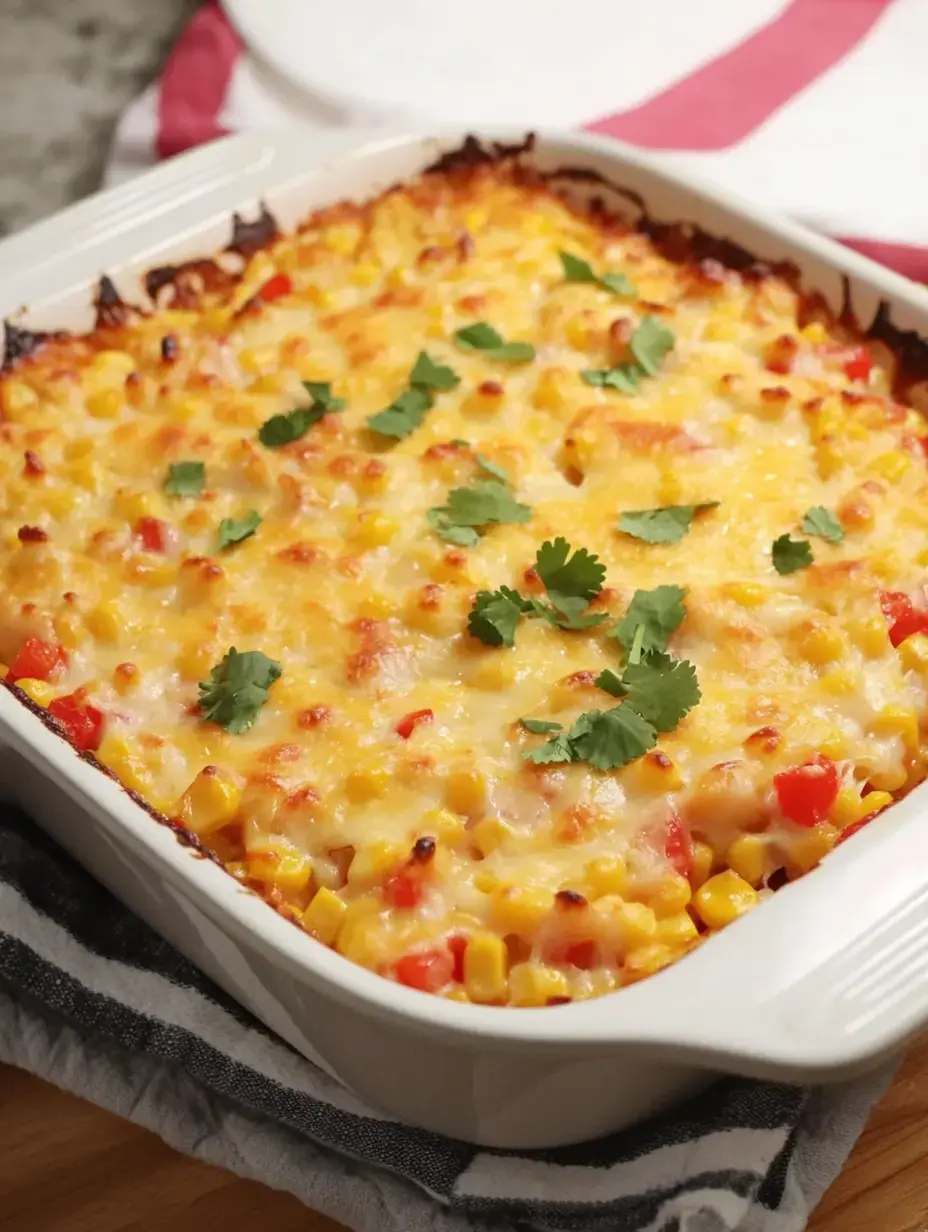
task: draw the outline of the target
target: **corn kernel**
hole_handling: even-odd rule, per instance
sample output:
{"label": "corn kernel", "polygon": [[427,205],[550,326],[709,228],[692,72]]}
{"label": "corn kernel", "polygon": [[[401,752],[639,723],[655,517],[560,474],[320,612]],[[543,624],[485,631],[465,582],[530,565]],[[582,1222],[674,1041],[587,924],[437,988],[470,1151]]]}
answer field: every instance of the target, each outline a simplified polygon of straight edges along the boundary
{"label": "corn kernel", "polygon": [[587,312],[583,312],[571,317],[567,324],[565,332],[568,343],[577,350],[585,350],[591,340],[592,332]]}
{"label": "corn kernel", "polygon": [[654,750],[632,763],[629,774],[635,778],[641,790],[656,792],[670,792],[679,790],[683,785],[683,778],[678,767],[668,755],[659,750]]}
{"label": "corn kernel", "polygon": [[349,903],[336,937],[335,948],[352,961],[368,967],[376,966],[383,944],[383,922],[380,916],[384,906],[380,900],[371,896],[364,896]]}
{"label": "corn kernel", "polygon": [[498,876],[488,870],[482,870],[475,875],[474,880],[474,887],[481,893],[490,894],[502,884]]}
{"label": "corn kernel", "polygon": [[835,696],[853,696],[862,692],[862,674],[854,667],[845,667],[831,670],[821,676],[819,682],[820,688],[826,692]]}
{"label": "corn kernel", "polygon": [[183,680],[191,682],[197,682],[207,679],[212,667],[216,663],[218,656],[216,647],[208,642],[188,644],[178,655],[175,661],[177,667]]}
{"label": "corn kernel", "polygon": [[70,488],[51,488],[43,495],[43,506],[52,518],[59,520],[65,520],[75,509],[79,500],[78,494]]}
{"label": "corn kernel", "polygon": [[725,863],[739,876],[750,885],[757,887],[762,881],[766,868],[766,843],[762,836],[755,834],[744,834],[734,841],[725,854]]}
{"label": "corn kernel", "polygon": [[870,721],[869,730],[875,734],[900,735],[908,751],[918,751],[918,719],[915,710],[908,707],[896,705],[886,705]]}
{"label": "corn kernel", "polygon": [[90,371],[94,376],[107,378],[110,382],[122,384],[127,376],[136,369],[136,362],[133,356],[126,352],[111,350],[105,350],[97,353],[90,366]]}
{"label": "corn kernel", "polygon": [[467,231],[472,233],[483,227],[486,223],[489,217],[488,212],[485,208],[479,207],[475,207],[466,211],[464,217],[464,225]]}
{"label": "corn kernel", "polygon": [[554,904],[554,895],[547,891],[530,889],[514,886],[498,886],[490,893],[489,913],[490,921],[502,934],[511,933],[528,938],[533,938],[552,911]]}
{"label": "corn kernel", "polygon": [[306,854],[300,851],[285,838],[267,835],[260,849],[248,849],[246,864],[248,876],[255,880],[275,886],[286,894],[298,894],[308,886],[313,871],[312,862]]}
{"label": "corn kernel", "polygon": [[510,973],[509,982],[509,1004],[520,1006],[544,1006],[553,998],[563,997],[569,995],[569,985],[566,975],[556,969],[532,962],[515,964]]}
{"label": "corn kernel", "polygon": [[99,463],[89,458],[70,464],[68,469],[70,476],[74,483],[95,494],[100,492],[103,478],[103,473]]}
{"label": "corn kernel", "polygon": [[854,786],[848,785],[840,790],[831,809],[831,819],[840,829],[844,829],[872,813],[890,805],[894,799],[887,791],[874,791],[865,796],[860,796]]}
{"label": "corn kernel", "polygon": [[461,839],[465,833],[464,823],[460,816],[444,808],[437,808],[427,811],[422,817],[419,829],[420,834],[435,837],[440,843],[446,845],[453,844]]}
{"label": "corn kernel", "polygon": [[468,941],[464,954],[464,987],[471,1001],[484,1004],[504,1001],[507,990],[507,951],[501,938],[488,934],[474,936]]}
{"label": "corn kernel", "polygon": [[802,873],[807,872],[819,864],[832,848],[838,833],[834,826],[823,822],[790,839],[786,847],[789,871]]}
{"label": "corn kernel", "polygon": [[369,286],[376,282],[380,276],[380,268],[376,265],[372,263],[359,263],[353,267],[350,275],[350,279],[353,284],[357,286]]}
{"label": "corn kernel", "polygon": [[678,874],[671,874],[650,885],[641,887],[639,892],[658,918],[673,915],[684,909],[691,900],[692,892],[688,879]]}
{"label": "corn kernel", "polygon": [[625,861],[620,857],[605,857],[589,861],[585,868],[585,880],[592,890],[594,898],[605,895],[625,895],[628,879]]}
{"label": "corn kernel", "polygon": [[214,766],[206,766],[199,773],[183,794],[178,803],[178,811],[190,829],[200,837],[208,835],[231,822],[237,814],[242,794],[242,789],[235,777],[225,768]]}
{"label": "corn kernel", "polygon": [[532,402],[534,406],[540,409],[557,412],[565,409],[570,405],[567,392],[570,380],[570,374],[563,368],[546,368],[541,371],[536,382],[532,395]]}
{"label": "corn kernel", "polygon": [[56,693],[54,686],[43,680],[33,678],[23,677],[16,681],[17,686],[37,705],[46,708]]}
{"label": "corn kernel", "polygon": [[371,885],[382,880],[385,875],[391,872],[408,857],[408,849],[398,844],[377,841],[365,845],[356,852],[349,866],[347,876],[348,884],[353,887]]}
{"label": "corn kernel", "polygon": [[376,619],[386,619],[396,614],[397,610],[396,603],[387,595],[380,593],[375,593],[361,600],[357,608],[358,616]]}
{"label": "corn kernel", "polygon": [[511,657],[497,654],[485,658],[477,667],[473,678],[475,686],[489,692],[506,690],[514,681],[516,672],[515,666]]}
{"label": "corn kernel", "polygon": [[651,944],[637,948],[627,955],[623,967],[623,976],[627,982],[634,982],[653,974],[667,966],[677,957],[677,953],[669,946],[660,942],[656,942]]}
{"label": "corn kernel", "polygon": [[869,468],[870,472],[891,483],[895,483],[899,481],[909,468],[911,464],[911,459],[907,452],[900,450],[892,450],[877,457],[870,464]]}
{"label": "corn kernel", "polygon": [[615,929],[618,939],[626,949],[633,949],[652,940],[656,931],[657,918],[653,909],[645,904],[625,901],[616,896],[603,896],[595,901],[592,907],[593,914],[603,921],[607,926]]}
{"label": "corn kernel", "polygon": [[121,631],[125,628],[126,621],[118,604],[114,601],[108,601],[98,605],[86,614],[85,621],[87,628],[91,635],[99,641],[109,644],[116,644],[119,640]]}
{"label": "corn kernel", "polygon": [[847,622],[847,630],[854,644],[869,658],[875,658],[884,654],[889,644],[888,632],[885,618],[880,615],[876,615],[869,617],[861,618]]}
{"label": "corn kernel", "polygon": [[756,890],[732,870],[726,870],[711,877],[697,890],[693,900],[696,911],[705,925],[710,928],[719,929],[727,925],[757,905],[759,899]]}
{"label": "corn kernel", "polygon": [[709,878],[715,858],[715,853],[710,845],[701,841],[695,841],[692,847],[692,871],[690,877],[690,883],[694,890],[699,888]]}
{"label": "corn kernel", "polygon": [[144,517],[164,518],[167,513],[167,504],[163,496],[159,493],[151,490],[136,492],[121,488],[113,497],[114,511],[128,522],[133,523]]}
{"label": "corn kernel", "polygon": [[470,818],[481,815],[485,807],[487,792],[486,776],[477,768],[458,768],[449,773],[445,786],[445,804],[454,811]]}
{"label": "corn kernel", "polygon": [[379,765],[353,771],[346,777],[344,785],[345,793],[352,804],[361,804],[385,796],[390,786],[391,776],[390,769],[385,765]]}
{"label": "corn kernel", "polygon": [[278,348],[272,344],[258,347],[243,348],[239,353],[238,358],[239,365],[243,371],[251,375],[261,375],[266,369],[275,365],[278,360]]}
{"label": "corn kernel", "polygon": [[837,629],[824,625],[816,625],[799,631],[798,650],[807,661],[815,665],[820,666],[840,659],[845,651],[845,643],[841,634]]}
{"label": "corn kernel", "polygon": [[113,419],[118,417],[122,409],[124,398],[122,390],[111,388],[107,388],[89,396],[86,401],[86,410],[91,417],[99,419]]}
{"label": "corn kernel", "polygon": [[152,561],[139,559],[127,563],[126,570],[127,579],[130,583],[150,589],[160,589],[169,585],[176,580],[177,572],[177,566],[169,561]]}
{"label": "corn kernel", "polygon": [[906,670],[913,671],[923,675],[928,675],[928,637],[924,634],[912,634],[900,643],[898,650],[902,663]]}
{"label": "corn kernel", "polygon": [[496,817],[490,817],[482,820],[469,831],[474,843],[483,855],[486,856],[499,849],[504,847],[514,833],[513,829],[501,819]]}
{"label": "corn kernel", "polygon": [[823,728],[819,733],[816,742],[819,751],[834,761],[839,761],[848,756],[849,752],[848,738],[840,728]]}
{"label": "corn kernel", "polygon": [[320,941],[328,945],[333,944],[347,912],[347,904],[330,889],[323,887],[317,891],[302,916],[302,926]]}
{"label": "corn kernel", "polygon": [[814,345],[819,345],[828,341],[828,334],[823,324],[818,321],[812,321],[803,328],[801,332],[803,338]]}
{"label": "corn kernel", "polygon": [[656,940],[675,947],[681,947],[688,946],[697,940],[699,935],[695,924],[690,914],[685,910],[658,920],[655,936]]}
{"label": "corn kernel", "polygon": [[53,625],[58,641],[68,649],[76,649],[81,643],[84,637],[84,631],[79,613],[73,610],[58,613],[54,618]]}
{"label": "corn kernel", "polygon": [[39,406],[39,398],[35,391],[28,385],[20,381],[8,380],[2,383],[2,401],[3,409],[7,418],[15,421],[25,416]]}
{"label": "corn kernel", "polygon": [[358,517],[358,525],[354,535],[355,540],[362,549],[370,549],[386,545],[393,539],[400,529],[400,525],[397,519],[378,511],[363,511]]}
{"label": "corn kernel", "polygon": [[100,762],[108,767],[125,786],[144,796],[149,785],[150,777],[142,761],[123,738],[108,733],[96,755]]}
{"label": "corn kernel", "polygon": [[722,588],[722,593],[741,606],[748,608],[759,607],[767,601],[769,594],[768,588],[758,584],[745,582],[726,583]]}
{"label": "corn kernel", "polygon": [[820,478],[827,480],[839,472],[847,463],[842,449],[832,442],[824,442],[816,446],[817,467]]}

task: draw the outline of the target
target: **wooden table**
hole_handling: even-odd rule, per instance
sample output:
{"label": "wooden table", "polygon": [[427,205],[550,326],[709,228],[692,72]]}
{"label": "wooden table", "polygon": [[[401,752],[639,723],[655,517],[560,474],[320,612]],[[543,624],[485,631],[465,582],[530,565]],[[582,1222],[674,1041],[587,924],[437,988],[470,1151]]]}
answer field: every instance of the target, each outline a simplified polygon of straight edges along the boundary
{"label": "wooden table", "polygon": [[[344,1232],[334,1222],[307,1210],[293,1198],[177,1154],[150,1133],[16,1070],[0,1066],[0,1224],[5,1232],[200,1232],[207,1226],[229,1232]],[[809,1232],[928,1232],[928,1035],[912,1051],[893,1088],[876,1112],[844,1171],[814,1215]]]}

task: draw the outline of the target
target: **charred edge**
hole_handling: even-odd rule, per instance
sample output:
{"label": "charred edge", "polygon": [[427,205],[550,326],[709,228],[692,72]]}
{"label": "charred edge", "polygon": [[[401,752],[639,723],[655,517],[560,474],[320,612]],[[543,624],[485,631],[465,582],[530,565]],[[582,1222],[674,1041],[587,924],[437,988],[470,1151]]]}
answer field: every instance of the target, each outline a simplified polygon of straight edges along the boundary
{"label": "charred edge", "polygon": [[40,706],[33,702],[16,684],[4,679],[0,682],[27,710],[38,718],[47,729],[64,741],[79,759],[99,770],[118,785],[120,789],[158,823],[172,831],[179,842],[195,851],[198,855],[224,868],[217,855],[206,847],[196,835],[178,822],[170,819],[156,810],[134,791],[123,784],[109,767],[100,762],[92,753],[74,750],[57,720]]}
{"label": "charred edge", "polygon": [[866,336],[887,346],[895,356],[897,361],[893,382],[894,395],[901,398],[912,385],[928,379],[928,340],[924,339],[914,330],[904,330],[894,325],[890,318],[889,302],[882,300],[870,326],[866,331]]}
{"label": "charred edge", "polygon": [[212,258],[203,258],[189,261],[179,265],[158,267],[149,271],[145,276],[145,291],[154,304],[164,287],[171,287],[173,292],[167,307],[194,308],[198,305],[202,291],[213,292],[228,289],[237,281],[236,277],[224,270]]}
{"label": "charred edge", "polygon": [[257,218],[251,221],[245,221],[237,211],[232,215],[232,237],[227,250],[245,257],[249,257],[279,237],[280,231],[276,220],[265,203],[261,201],[260,212]]}
{"label": "charred edge", "polygon": [[2,363],[0,363],[0,372],[10,372],[19,363],[39,352],[52,335],[46,332],[31,331],[14,325],[6,320],[4,324],[5,330]]}
{"label": "charred edge", "polygon": [[614,183],[601,173],[590,168],[572,167],[561,167],[541,174],[541,178],[547,183],[552,185],[562,182],[585,184],[598,184],[632,203],[638,212],[639,221],[643,221],[648,217],[646,204],[642,195],[636,191]]}
{"label": "charred edge", "polygon": [[118,290],[109,276],[101,275],[93,302],[95,312],[95,328],[116,327],[125,324],[138,314],[138,308],[122,300]]}
{"label": "charred edge", "polygon": [[662,223],[645,216],[639,222],[640,230],[650,238],[664,257],[678,265],[711,259],[740,274],[745,281],[759,281],[776,274],[795,286],[799,277],[795,266],[788,262],[779,262],[772,265],[759,260],[754,254],[729,239],[715,236],[687,223]]}
{"label": "charred edge", "polygon": [[490,164],[511,158],[517,158],[532,151],[536,142],[536,135],[529,131],[521,142],[509,144],[493,142],[486,146],[473,134],[468,134],[461,146],[442,155],[433,163],[425,168],[425,174],[446,174],[470,170],[482,165]]}

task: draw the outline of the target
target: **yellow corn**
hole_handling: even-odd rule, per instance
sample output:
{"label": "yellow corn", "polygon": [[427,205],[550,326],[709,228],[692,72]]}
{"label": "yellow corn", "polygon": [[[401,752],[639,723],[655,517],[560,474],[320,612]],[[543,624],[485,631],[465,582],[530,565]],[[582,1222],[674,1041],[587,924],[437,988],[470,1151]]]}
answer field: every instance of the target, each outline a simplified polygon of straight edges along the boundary
{"label": "yellow corn", "polygon": [[918,748],[918,718],[915,710],[909,707],[897,705],[886,705],[870,720],[869,729],[875,734],[900,735],[907,750],[915,752]]}
{"label": "yellow corn", "polygon": [[831,811],[831,819],[840,829],[844,829],[872,813],[890,805],[894,799],[887,791],[874,791],[865,796],[860,796],[855,787],[849,785],[840,790]]}
{"label": "yellow corn", "polygon": [[464,987],[471,1001],[484,1004],[504,1001],[507,990],[507,951],[501,939],[491,934],[478,934],[468,941],[464,954]]}
{"label": "yellow corn", "polygon": [[349,956],[354,941],[368,921],[374,921],[378,926],[380,923],[380,915],[383,910],[383,903],[379,898],[372,895],[364,895],[347,903],[335,941],[335,947],[341,953]]}
{"label": "yellow corn", "polygon": [[438,808],[427,811],[422,817],[419,828],[419,833],[424,836],[431,836],[439,840],[444,845],[453,844],[461,839],[465,833],[465,826],[460,816],[444,808]]}
{"label": "yellow corn", "polygon": [[816,866],[832,848],[839,832],[834,826],[823,822],[792,838],[786,846],[790,871],[807,872]]}
{"label": "yellow corn", "polygon": [[677,951],[660,941],[637,948],[627,955],[623,967],[623,976],[627,982],[633,982],[653,974],[667,966],[677,957]]}
{"label": "yellow corn", "polygon": [[323,887],[317,891],[302,916],[302,926],[324,944],[332,945],[347,913],[347,904],[330,889]]}
{"label": "yellow corn", "polygon": [[119,640],[121,631],[125,628],[125,617],[116,601],[111,600],[100,604],[87,613],[85,621],[88,630],[96,640],[109,644],[116,644]]}
{"label": "yellow corn", "polygon": [[484,819],[472,828],[470,833],[475,844],[485,857],[500,848],[504,847],[514,833],[513,829],[500,818],[491,817]]}
{"label": "yellow corn", "polygon": [[53,624],[57,638],[67,649],[76,649],[81,643],[85,636],[81,618],[78,612],[71,610],[57,614],[54,618]]}
{"label": "yellow corn", "polygon": [[23,677],[16,681],[18,687],[37,705],[46,708],[55,695],[55,688],[44,680]]}
{"label": "yellow corn", "polygon": [[400,845],[378,841],[366,845],[356,852],[349,867],[347,876],[349,885],[353,887],[373,884],[383,879],[385,875],[397,867],[408,855],[408,849]]}
{"label": "yellow corn", "polygon": [[726,583],[722,588],[722,593],[741,606],[748,608],[754,608],[763,605],[769,597],[769,589],[756,583],[742,582]]}
{"label": "yellow corn", "polygon": [[801,630],[798,640],[799,653],[809,662],[820,666],[840,659],[845,651],[845,643],[841,634],[837,629],[823,625],[819,625]]}
{"label": "yellow corn", "polygon": [[252,879],[276,886],[285,894],[296,894],[304,890],[309,883],[313,870],[311,859],[285,838],[267,835],[260,847],[248,848],[246,864],[248,874]]}
{"label": "yellow corn", "polygon": [[568,343],[577,350],[585,350],[590,343],[592,334],[591,324],[588,313],[584,311],[570,318],[567,324],[565,332]]}
{"label": "yellow corn", "polygon": [[545,1006],[551,998],[567,996],[569,992],[568,980],[564,973],[556,969],[532,962],[516,964],[509,974],[509,1000],[511,1004],[519,1006]]}
{"label": "yellow corn", "polygon": [[487,222],[489,215],[487,209],[480,207],[474,207],[466,211],[464,217],[464,225],[467,231],[472,233],[482,228]]}
{"label": "yellow corn", "polygon": [[688,879],[678,874],[672,874],[662,878],[653,885],[642,889],[642,895],[658,918],[674,915],[684,909],[691,900],[692,892]]}
{"label": "yellow corn", "polygon": [[923,675],[928,675],[928,636],[919,633],[911,635],[901,642],[898,648],[899,655],[906,670],[913,671]]}
{"label": "yellow corn", "polygon": [[112,419],[118,417],[122,409],[124,398],[122,391],[114,388],[107,388],[91,395],[87,398],[86,405],[87,412],[91,417],[99,419]]}
{"label": "yellow corn", "polygon": [[819,680],[819,685],[822,690],[834,696],[852,696],[862,691],[862,674],[855,667],[840,667],[829,671],[821,676]]}
{"label": "yellow corn", "polygon": [[75,509],[80,499],[78,493],[69,488],[51,488],[44,493],[43,498],[44,507],[51,517],[58,520],[62,520],[68,517]]}
{"label": "yellow corn", "polygon": [[706,842],[697,841],[692,844],[692,870],[690,878],[691,885],[695,890],[704,883],[709,877],[715,857],[714,851]]}
{"label": "yellow corn", "polygon": [[344,785],[345,793],[352,804],[362,804],[386,795],[391,781],[391,772],[385,764],[352,771],[346,778]]}
{"label": "yellow corn", "polygon": [[258,347],[245,348],[240,351],[238,357],[239,365],[243,371],[251,375],[260,375],[266,369],[276,365],[278,358],[278,348],[272,344]]}
{"label": "yellow corn", "polygon": [[223,827],[233,820],[237,814],[242,794],[242,789],[233,775],[226,769],[216,766],[206,766],[199,773],[179,800],[178,811],[185,822],[199,837],[203,837]]}
{"label": "yellow corn", "polygon": [[354,535],[355,542],[363,549],[371,549],[386,545],[393,539],[400,529],[400,525],[397,519],[387,515],[380,511],[370,510],[359,514],[357,528]]}
{"label": "yellow corn", "polygon": [[98,759],[111,770],[124,785],[144,796],[149,785],[150,777],[142,761],[122,737],[107,733],[97,753]]}
{"label": "yellow corn", "polygon": [[626,902],[617,896],[603,896],[595,901],[592,907],[594,917],[604,922],[608,928],[615,930],[618,938],[625,948],[632,949],[650,941],[656,932],[657,922],[656,914],[652,908],[644,904],[636,902]]}
{"label": "yellow corn", "polygon": [[474,876],[474,886],[480,893],[489,894],[501,885],[499,877],[488,870],[482,870]]}
{"label": "yellow corn", "polygon": [[908,453],[903,450],[893,450],[878,456],[873,460],[868,468],[870,472],[891,483],[897,483],[911,466],[911,459]]}
{"label": "yellow corn", "polygon": [[80,486],[93,493],[99,493],[102,484],[103,472],[99,464],[89,458],[87,458],[70,464],[68,468],[71,479]]}
{"label": "yellow corn", "polygon": [[757,905],[759,900],[756,890],[734,871],[726,870],[711,877],[697,890],[693,900],[696,911],[705,925],[709,928],[720,929]]}
{"label": "yellow corn", "polygon": [[628,880],[626,862],[620,857],[606,857],[590,861],[585,868],[585,880],[592,891],[592,897],[596,898],[606,895],[624,895]]}
{"label": "yellow corn", "polygon": [[473,677],[475,685],[479,688],[488,691],[501,691],[508,688],[513,682],[515,678],[516,670],[512,657],[497,654],[486,657],[478,666]]}
{"label": "yellow corn", "polygon": [[691,915],[685,910],[658,920],[655,936],[657,940],[669,945],[679,947],[688,946],[698,939],[699,934]]}
{"label": "yellow corn", "polygon": [[512,933],[529,939],[535,935],[549,916],[554,904],[554,895],[547,891],[510,886],[498,886],[491,891],[489,903],[489,915],[491,923],[502,934]]}
{"label": "yellow corn", "polygon": [[828,334],[823,324],[818,321],[812,321],[802,329],[801,333],[803,338],[814,345],[820,345],[828,340]]}
{"label": "yellow corn", "polygon": [[670,792],[679,790],[683,785],[683,777],[676,763],[666,754],[659,750],[654,750],[632,763],[629,773],[636,781],[641,790],[655,792]]}
{"label": "yellow corn", "polygon": [[175,662],[182,679],[189,682],[198,682],[207,679],[213,666],[221,656],[213,644],[206,642],[188,644],[177,656]]}
{"label": "yellow corn", "polygon": [[143,517],[154,517],[163,519],[167,513],[167,503],[161,493],[153,490],[136,492],[121,488],[113,497],[114,511],[128,522],[133,523]]}
{"label": "yellow corn", "polygon": [[22,418],[39,406],[39,399],[37,393],[28,385],[20,381],[6,380],[2,386],[2,405],[7,418],[15,421]]}
{"label": "yellow corn", "polygon": [[377,265],[370,263],[359,263],[353,267],[350,276],[351,281],[358,286],[369,286],[376,282],[380,276],[381,271]]}
{"label": "yellow corn", "polygon": [[816,456],[819,475],[822,479],[829,479],[844,467],[846,461],[843,450],[831,441],[821,443],[816,446]]}
{"label": "yellow corn", "polygon": [[532,401],[534,406],[540,409],[557,412],[565,409],[570,405],[568,391],[571,377],[568,371],[562,368],[546,368],[540,373],[536,382],[532,395]]}
{"label": "yellow corn", "polygon": [[482,813],[486,802],[487,786],[485,775],[477,768],[458,768],[449,773],[445,786],[445,803],[452,810],[465,816],[473,817]]}
{"label": "yellow corn", "polygon": [[97,353],[89,367],[90,374],[96,379],[102,379],[114,384],[122,384],[127,376],[136,369],[136,362],[132,355],[125,352],[110,350],[105,350]]}
{"label": "yellow corn", "polygon": [[725,854],[725,863],[739,876],[750,885],[757,887],[762,881],[766,868],[766,842],[762,836],[754,834],[744,834],[734,841]]}

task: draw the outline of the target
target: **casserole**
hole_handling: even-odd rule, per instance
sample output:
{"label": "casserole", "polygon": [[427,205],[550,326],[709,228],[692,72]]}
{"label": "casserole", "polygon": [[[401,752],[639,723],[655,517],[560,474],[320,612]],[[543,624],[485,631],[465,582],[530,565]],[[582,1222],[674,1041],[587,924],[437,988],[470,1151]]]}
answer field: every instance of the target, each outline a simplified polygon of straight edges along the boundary
{"label": "casserole", "polygon": [[[875,1060],[919,1025],[923,1011],[917,981],[923,893],[915,859],[918,791],[826,862],[814,877],[786,888],[759,911],[664,973],[613,998],[529,1014],[425,998],[346,964],[300,934],[219,870],[146,818],[124,792],[81,761],[7,693],[2,696],[5,740],[30,764],[7,777],[21,798],[57,836],[171,940],[289,1041],[366,1098],[404,1118],[480,1142],[523,1146],[575,1140],[616,1127],[701,1080],[700,1065],[792,1077],[838,1075]],[[88,325],[89,275],[105,264],[125,302],[141,296],[130,274],[215,249],[229,240],[219,223],[196,232],[196,221],[225,204],[244,207],[242,185],[228,182],[242,165],[249,169],[251,194],[262,197],[286,226],[315,206],[354,193],[365,195],[434,161],[440,147],[422,138],[379,142],[360,156],[337,157],[325,173],[301,174],[301,140],[292,135],[278,140],[237,139],[154,173],[147,202],[160,213],[146,228],[147,251],[138,256],[138,232],[116,234],[112,259],[93,247],[36,269],[35,255],[65,245],[63,228],[95,217],[112,230],[105,202],[114,200],[117,219],[134,199],[135,186],[81,207],[8,245],[7,308],[25,302],[36,306],[18,324],[34,330]],[[892,295],[894,329],[918,328],[923,297],[905,283],[789,225],[747,221],[637,159],[593,138],[546,138],[524,157],[543,169],[566,165],[598,172],[647,205],[651,218],[689,220],[774,262],[789,257],[836,310],[848,301],[862,321],[874,317],[880,296]],[[92,838],[62,817],[61,787],[89,806],[99,826]],[[764,939],[775,935],[778,943],[763,972],[755,961]],[[48,756],[56,763],[58,785],[46,785],[40,767]],[[918,358],[914,339],[895,337],[909,365]],[[373,1020],[380,1057],[371,1058],[363,1042]],[[842,888],[840,902],[828,896],[829,878]],[[157,880],[146,871],[152,861],[163,869]],[[186,232],[185,247],[170,239],[178,230]],[[885,309],[876,322],[887,333]],[[174,212],[171,194],[185,198]],[[619,1106],[609,1093],[621,1086]]]}

